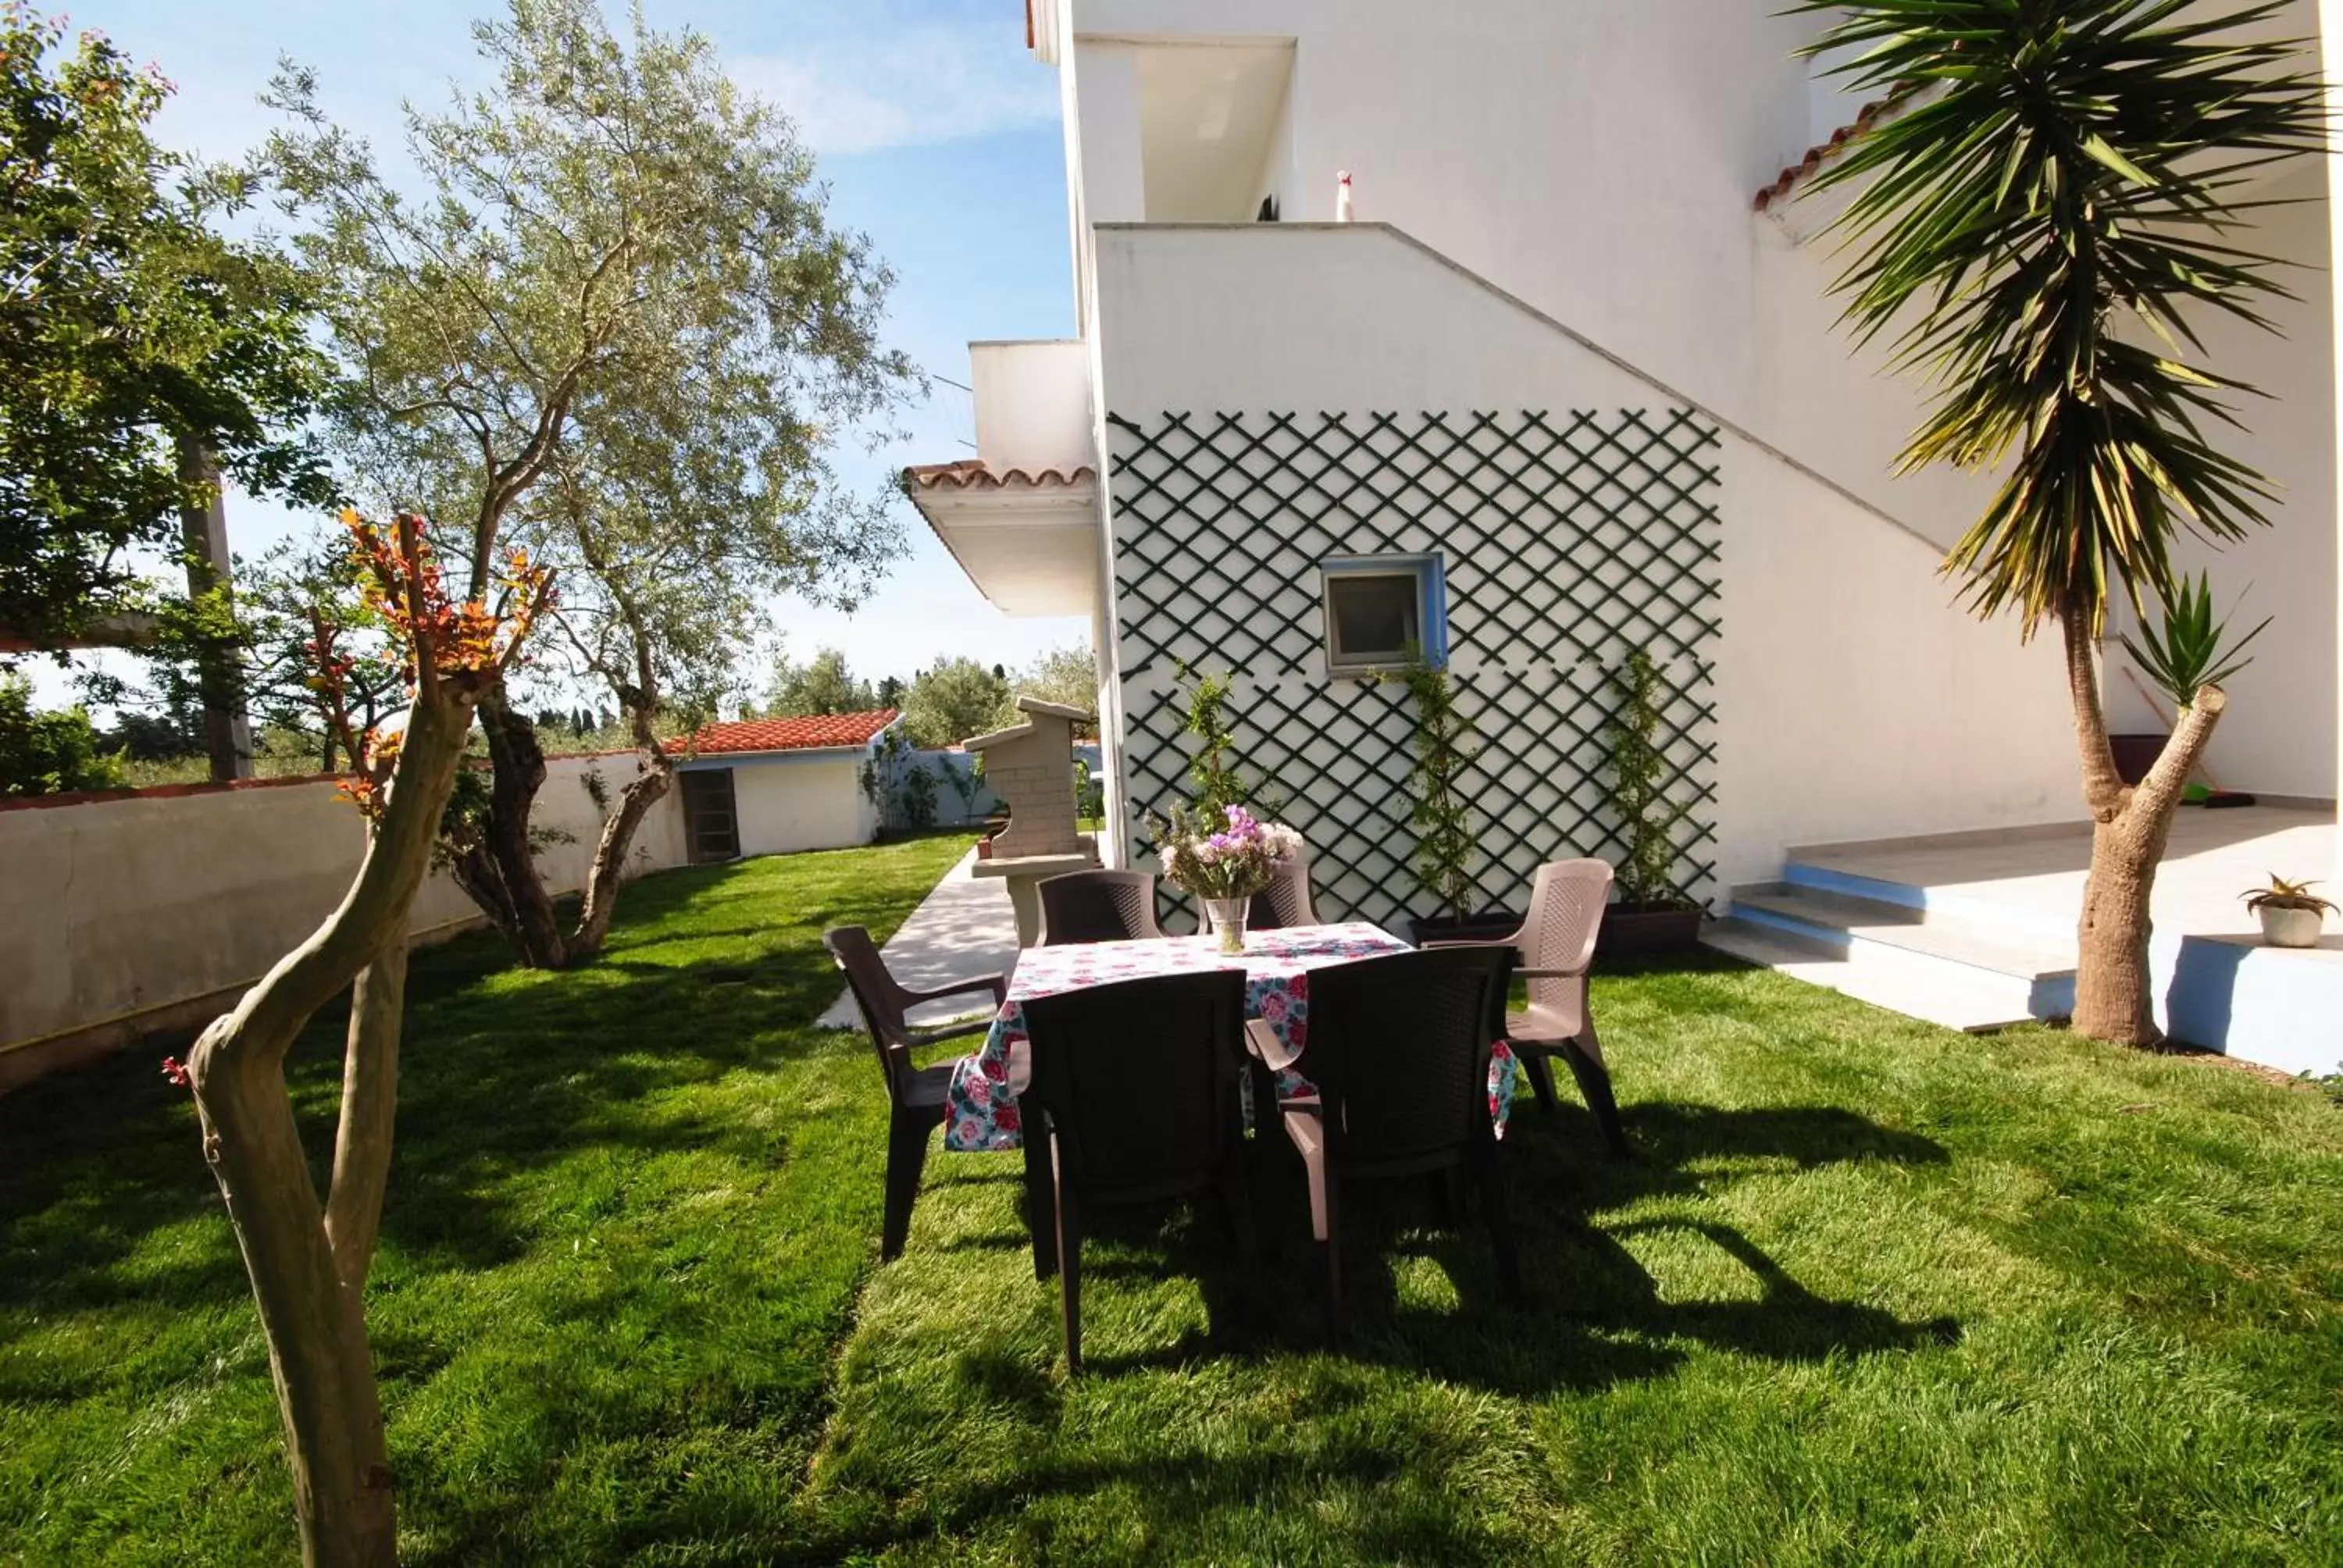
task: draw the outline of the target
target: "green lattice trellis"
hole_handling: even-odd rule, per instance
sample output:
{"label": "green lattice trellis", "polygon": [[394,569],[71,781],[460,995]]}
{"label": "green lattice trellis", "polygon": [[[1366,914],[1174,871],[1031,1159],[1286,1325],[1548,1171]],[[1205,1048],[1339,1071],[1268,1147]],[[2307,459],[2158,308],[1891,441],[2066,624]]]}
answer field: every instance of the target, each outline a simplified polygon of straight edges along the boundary
{"label": "green lattice trellis", "polygon": [[1704,899],[1713,884],[1715,723],[1711,646],[1717,633],[1715,429],[1687,409],[1598,414],[1165,414],[1150,426],[1111,414],[1118,623],[1124,697],[1124,795],[1136,846],[1146,842],[1137,814],[1182,797],[1187,752],[1172,675],[1176,659],[1234,672],[1237,752],[1310,840],[1322,913],[1391,924],[1433,910],[1408,870],[1413,842],[1403,785],[1413,719],[1403,688],[1324,676],[1320,563],[1329,557],[1439,553],[1444,561],[1451,671],[1481,752],[1466,775],[1483,854],[1476,877],[1483,905],[1519,905],[1536,864],[1568,854],[1617,855],[1624,844],[1604,806],[1604,670],[1635,645],[1651,651],[1666,686],[1661,738],[1677,821],[1680,890]]}

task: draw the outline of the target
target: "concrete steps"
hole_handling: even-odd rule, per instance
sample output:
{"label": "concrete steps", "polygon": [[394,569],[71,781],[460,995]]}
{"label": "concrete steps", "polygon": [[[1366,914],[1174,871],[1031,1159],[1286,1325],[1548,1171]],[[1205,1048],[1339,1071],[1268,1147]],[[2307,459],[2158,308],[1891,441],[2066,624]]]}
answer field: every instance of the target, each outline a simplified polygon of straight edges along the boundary
{"label": "concrete steps", "polygon": [[1728,918],[1711,929],[1704,941],[1718,950],[1896,1011],[1972,1032],[2065,1015],[2072,1010],[2074,960],[2071,940],[2062,942],[2039,930],[1929,906],[1925,890],[1835,872],[1824,874],[1793,861],[1783,880],[1735,888]]}

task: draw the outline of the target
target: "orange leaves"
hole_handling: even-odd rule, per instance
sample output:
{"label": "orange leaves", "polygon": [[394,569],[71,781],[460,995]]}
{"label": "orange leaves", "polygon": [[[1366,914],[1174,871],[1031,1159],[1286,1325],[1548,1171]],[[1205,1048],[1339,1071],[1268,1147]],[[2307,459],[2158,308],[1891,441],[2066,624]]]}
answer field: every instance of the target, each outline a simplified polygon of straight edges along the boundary
{"label": "orange leaves", "polygon": [[552,602],[551,570],[532,561],[524,549],[509,549],[498,580],[496,600],[453,598],[429,539],[427,521],[417,514],[399,513],[387,531],[353,509],[341,514],[367,572],[367,600],[405,645],[408,685],[460,675],[488,676],[501,673],[512,664],[534,620]]}

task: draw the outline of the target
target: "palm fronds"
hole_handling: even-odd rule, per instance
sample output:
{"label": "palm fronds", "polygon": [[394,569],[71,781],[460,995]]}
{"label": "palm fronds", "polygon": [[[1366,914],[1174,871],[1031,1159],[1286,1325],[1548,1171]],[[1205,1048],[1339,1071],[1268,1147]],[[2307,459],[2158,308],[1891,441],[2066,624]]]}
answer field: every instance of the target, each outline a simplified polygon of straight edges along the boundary
{"label": "palm fronds", "polygon": [[1902,466],[2008,467],[1986,509],[1946,558],[1979,614],[2017,609],[2029,634],[2046,618],[2080,608],[2097,631],[2113,584],[2134,602],[2171,584],[2170,543],[2182,528],[2226,541],[2265,521],[2272,484],[2214,443],[2207,427],[2237,424],[2233,403],[2254,387],[2194,363],[2208,309],[2269,329],[2265,303],[2288,295],[2276,260],[2235,242],[2264,201],[2249,188],[2278,161],[2324,146],[2323,95],[2302,42],[2268,36],[2285,5],[2261,0],[2209,17],[2187,0],[1798,0],[1787,9],[1835,18],[1808,53],[1846,53],[1834,71],[1865,94],[1902,93],[1903,112],[1874,127],[1815,181],[1860,187],[1835,226],[1849,257],[1836,283],[1847,326],[1937,388],[1927,416],[1902,455]]}

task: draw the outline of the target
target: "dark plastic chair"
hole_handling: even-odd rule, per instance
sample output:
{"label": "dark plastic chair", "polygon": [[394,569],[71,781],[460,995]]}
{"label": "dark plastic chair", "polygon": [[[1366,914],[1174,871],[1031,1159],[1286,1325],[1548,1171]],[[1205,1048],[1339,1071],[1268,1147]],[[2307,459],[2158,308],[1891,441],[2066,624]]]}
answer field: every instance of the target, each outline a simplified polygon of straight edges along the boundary
{"label": "dark plastic chair", "polygon": [[1626,1159],[1631,1153],[1593,1017],[1588,973],[1614,879],[1613,869],[1601,859],[1584,859],[1544,864],[1536,872],[1528,912],[1521,929],[1501,941],[1513,950],[1521,963],[1514,975],[1526,981],[1527,1008],[1507,1015],[1504,1032],[1522,1064],[1544,1113],[1554,1113],[1558,1097],[1549,1061],[1559,1056],[1570,1069],[1614,1159]]}
{"label": "dark plastic chair", "polygon": [[1086,1218],[1096,1208],[1220,1191],[1241,1242],[1253,1250],[1239,1085],[1245,1070],[1243,975],[1232,970],[1135,980],[1032,999],[1022,1004],[1031,1050],[1031,1082],[1022,1098],[1028,1141],[1049,1139],[1048,1175],[1056,1221],[1057,1253],[1069,1372],[1081,1369],[1081,1256]]}
{"label": "dark plastic chair", "polygon": [[[1299,859],[1279,864],[1276,879],[1270,888],[1253,896],[1248,905],[1247,930],[1260,931],[1316,925],[1322,923],[1315,910],[1306,859]],[[1201,900],[1202,930],[1208,934],[1213,930],[1209,901]]]}
{"label": "dark plastic chair", "polygon": [[952,1063],[919,1068],[911,1061],[911,1050],[987,1031],[991,1018],[935,1030],[915,1030],[906,1021],[909,1010],[921,1003],[964,993],[989,991],[996,1011],[1006,1000],[1007,977],[994,975],[924,992],[911,992],[895,980],[863,927],[842,927],[826,931],[823,943],[846,976],[880,1061],[891,1107],[881,1246],[882,1262],[900,1255],[918,1192],[930,1136],[942,1123]]}
{"label": "dark plastic chair", "polygon": [[1493,1040],[1500,1035],[1513,953],[1506,948],[1479,947],[1405,953],[1319,970],[1312,973],[1307,1040],[1292,1065],[1320,1091],[1318,1103],[1284,1101],[1282,1126],[1302,1157],[1310,1186],[1313,1233],[1326,1250],[1329,1329],[1340,1332],[1340,1194],[1345,1181],[1460,1171],[1478,1186],[1505,1292],[1518,1299],[1521,1282],[1488,1101],[1487,1080]]}
{"label": "dark plastic chair", "polygon": [[1039,945],[1047,946],[1161,938],[1155,912],[1155,877],[1144,871],[1091,869],[1045,879],[1037,884],[1041,917]]}

